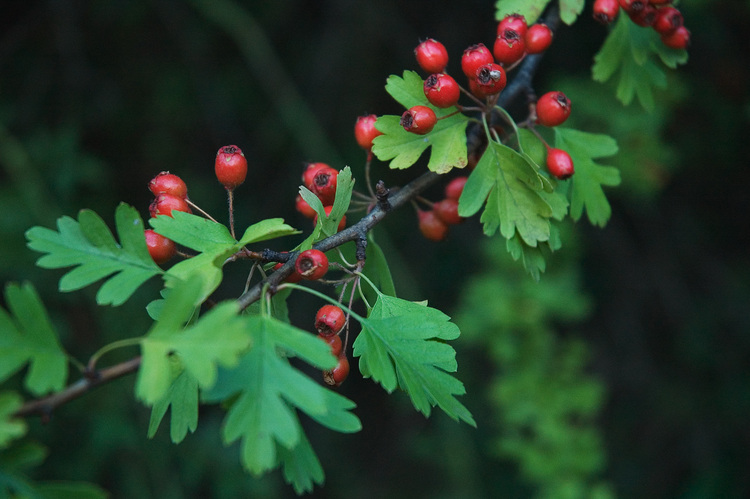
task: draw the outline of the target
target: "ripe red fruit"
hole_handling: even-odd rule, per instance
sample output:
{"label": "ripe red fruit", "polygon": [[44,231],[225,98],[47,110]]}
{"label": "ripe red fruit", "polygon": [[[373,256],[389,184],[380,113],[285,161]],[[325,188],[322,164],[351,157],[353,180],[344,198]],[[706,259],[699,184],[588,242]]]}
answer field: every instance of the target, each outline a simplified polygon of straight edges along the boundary
{"label": "ripe red fruit", "polygon": [[[341,219],[339,223],[337,228],[337,232],[342,230],[345,228],[346,224],[346,216],[344,215]],[[329,206],[325,206],[324,209],[326,216],[330,216],[331,210],[332,212],[333,206],[331,205]],[[316,212],[313,218],[314,225],[317,225],[318,217],[317,213]]]}
{"label": "ripe red fruit", "polygon": [[684,18],[679,10],[672,6],[668,6],[657,9],[656,17],[653,26],[654,30],[658,32],[661,35],[668,35],[672,33],[684,23]]}
{"label": "ripe red fruit", "polygon": [[499,64],[491,63],[481,66],[477,71],[475,80],[478,89],[486,95],[492,95],[501,92],[505,87],[507,80],[505,70]]}
{"label": "ripe red fruit", "polygon": [[172,174],[167,171],[162,171],[149,182],[149,189],[156,197],[160,194],[168,194],[183,198],[183,199],[187,197],[187,187],[184,181],[179,176]]}
{"label": "ripe red fruit", "polygon": [[321,307],[316,314],[315,323],[315,328],[319,334],[324,336],[337,335],[344,327],[346,320],[346,315],[340,307],[328,304]]}
{"label": "ripe red fruit", "polygon": [[458,215],[458,201],[455,199],[447,198],[433,204],[433,210],[439,219],[448,225],[455,225],[461,223],[464,219]]}
{"label": "ripe red fruit", "polygon": [[648,0],[618,0],[620,7],[628,13],[637,13],[644,9],[648,4]]}
{"label": "ripe red fruit", "polygon": [[477,71],[482,65],[493,63],[494,59],[492,54],[484,44],[480,43],[469,47],[462,53],[461,66],[463,72],[470,81],[476,78]]}
{"label": "ripe red fruit", "polygon": [[506,29],[510,29],[518,33],[522,37],[524,37],[527,31],[527,24],[524,16],[517,14],[511,14],[502,19],[499,23],[497,29],[497,35],[501,36]]}
{"label": "ripe red fruit", "polygon": [[159,194],[149,206],[150,216],[153,218],[159,215],[166,215],[171,217],[173,211],[179,211],[189,213],[191,213],[191,210],[184,198],[168,194]]}
{"label": "ripe red fruit", "polygon": [[448,52],[443,44],[431,38],[419,44],[414,50],[417,62],[422,69],[428,73],[436,73],[443,72],[448,62]]}
{"label": "ripe red fruit", "polygon": [[422,135],[429,133],[434,127],[437,121],[436,113],[430,108],[426,106],[417,105],[412,107],[403,113],[400,121],[400,125],[403,126],[406,131],[417,134]]}
{"label": "ripe red fruit", "polygon": [[232,190],[240,185],[245,181],[247,173],[247,161],[244,154],[240,148],[235,145],[230,145],[222,147],[218,150],[215,161],[215,172],[218,180],[228,190]]}
{"label": "ripe red fruit", "polygon": [[[295,268],[295,270],[285,279],[285,282],[294,283],[295,283],[299,282],[302,278],[302,276],[297,273]],[[277,270],[281,268],[284,264],[285,263],[279,262],[273,266],[273,270]],[[281,252],[284,253],[288,253],[286,252]]]}
{"label": "ripe red fruit", "polygon": [[368,151],[372,148],[374,138],[383,134],[374,126],[377,119],[377,117],[374,113],[368,115],[364,115],[357,118],[354,129],[355,138],[359,146]]}
{"label": "ripe red fruit", "polygon": [[572,159],[566,151],[554,148],[549,148],[547,152],[547,157],[546,162],[549,172],[555,177],[561,180],[571,177],[574,173],[574,167]]}
{"label": "ripe red fruit", "polygon": [[546,24],[539,24],[535,24],[529,27],[527,32],[524,37],[526,46],[526,50],[528,54],[534,54],[543,52],[552,44],[553,34],[550,28]]}
{"label": "ripe red fruit", "polygon": [[493,50],[493,55],[497,61],[505,65],[510,65],[520,60],[526,54],[526,46],[525,41],[519,32],[512,29],[507,28],[496,38]]}
{"label": "ripe red fruit", "polygon": [[324,371],[323,376],[325,383],[331,386],[340,386],[341,384],[348,376],[350,368],[348,360],[345,355],[339,355],[338,359],[338,363],[334,369],[330,371]]}
{"label": "ripe red fruit", "polygon": [[447,184],[445,188],[445,192],[446,198],[458,200],[469,177],[461,176],[453,179]]}
{"label": "ripe red fruit", "polygon": [[316,280],[321,278],[328,271],[328,260],[325,254],[319,250],[315,249],[310,249],[302,252],[298,257],[295,263],[296,272],[303,278],[309,280]]}
{"label": "ripe red fruit", "polygon": [[317,172],[321,169],[326,167],[331,168],[328,164],[320,162],[316,162],[312,163],[305,163],[305,169],[302,175],[302,181],[304,186],[311,190],[314,177]]}
{"label": "ripe red fruit", "polygon": [[176,245],[173,241],[157,233],[150,229],[144,231],[146,243],[149,253],[154,262],[158,264],[163,264],[170,260],[176,253]]}
{"label": "ripe red fruit", "polygon": [[553,91],[545,94],[539,98],[536,105],[537,123],[549,127],[553,127],[561,124],[566,121],[570,114],[571,110],[571,102],[564,93],[557,91]]}
{"label": "ripe red fruit", "polygon": [[616,18],[619,12],[620,8],[618,0],[595,0],[593,7],[593,15],[594,19],[602,24],[611,24]]}
{"label": "ripe red fruit", "polygon": [[343,346],[340,336],[336,334],[326,335],[319,334],[318,337],[329,345],[331,352],[334,356],[339,357],[341,354]]}
{"label": "ripe red fruit", "polygon": [[433,241],[439,241],[444,240],[448,232],[448,226],[431,210],[428,211],[418,210],[417,214],[418,218],[419,228],[424,237]]}
{"label": "ripe red fruit", "polygon": [[318,169],[315,174],[309,189],[322,201],[323,205],[332,205],[335,199],[337,183],[338,170],[330,167]]}
{"label": "ripe red fruit", "polygon": [[629,12],[628,15],[633,22],[638,25],[642,27],[648,27],[653,26],[657,16],[657,9],[653,5],[647,4],[642,9],[636,12]]}
{"label": "ripe red fruit", "polygon": [[460,87],[453,77],[443,73],[434,73],[425,80],[423,87],[424,93],[430,103],[439,108],[447,108],[453,106],[458,102],[460,95]]}
{"label": "ripe red fruit", "polygon": [[297,194],[295,201],[295,207],[297,211],[307,218],[313,219],[317,216],[317,212],[304,200],[300,194]]}
{"label": "ripe red fruit", "polygon": [[687,48],[689,44],[691,35],[689,30],[684,26],[680,26],[672,33],[668,35],[662,35],[661,38],[663,44],[668,47],[679,50]]}

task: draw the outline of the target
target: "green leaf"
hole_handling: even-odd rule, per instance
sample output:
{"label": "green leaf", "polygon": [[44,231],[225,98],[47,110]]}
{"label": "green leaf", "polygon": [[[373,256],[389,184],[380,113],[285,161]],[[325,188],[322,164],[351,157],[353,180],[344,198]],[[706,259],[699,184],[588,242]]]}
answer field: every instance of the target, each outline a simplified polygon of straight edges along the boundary
{"label": "green leaf", "polygon": [[385,295],[380,295],[368,318],[362,320],[362,329],[354,344],[354,355],[360,357],[359,368],[364,377],[371,377],[390,393],[398,386],[409,395],[415,408],[426,416],[430,415],[432,406],[437,405],[453,419],[462,420],[474,426],[475,422],[471,414],[454,396],[466,393],[463,384],[448,373],[457,371],[454,349],[445,342],[457,338],[460,334],[457,326],[450,322],[450,318],[438,310],[427,306]]}
{"label": "green leaf", "polygon": [[666,76],[659,66],[658,60],[672,69],[687,62],[687,51],[665,47],[655,30],[640,27],[630,21],[627,16],[619,16],[618,20],[599,52],[594,58],[595,62],[592,68],[592,76],[595,81],[605,82],[619,72],[619,77],[617,81],[616,96],[625,105],[631,104],[633,96],[637,96],[642,106],[648,110],[654,110],[654,88],[666,88]]}
{"label": "green leaf", "polygon": [[585,2],[584,0],[560,0],[560,17],[563,22],[568,25],[572,25],[583,10]]}
{"label": "green leaf", "polygon": [[[289,364],[282,354],[298,356],[319,369],[330,369],[337,363],[328,346],[314,335],[267,316],[243,316],[246,330],[252,337],[253,347],[243,355],[238,366],[231,370],[222,370],[219,381],[212,389],[204,393],[204,400],[216,402],[237,396],[227,415],[223,431],[223,438],[227,444],[241,439],[241,460],[246,469],[256,476],[278,466],[277,444],[290,451],[306,453],[303,433],[293,408],[298,408],[319,423],[333,430],[344,432],[358,431],[361,427],[359,419],[349,411],[356,406],[353,402],[313,381]],[[304,475],[315,476],[318,472],[310,468]],[[295,461],[310,464],[310,458]]]}
{"label": "green leaf", "polygon": [[529,25],[537,20],[546,7],[550,0],[497,0],[496,5],[495,19],[499,21],[508,15],[516,13],[523,15]]}
{"label": "green leaf", "polygon": [[292,485],[295,491],[298,495],[311,492],[315,484],[322,485],[324,481],[324,472],[322,467],[304,432],[299,428],[300,440],[298,444],[292,449],[288,449],[282,445],[277,444],[276,447],[283,470],[283,475],[286,482]]}
{"label": "green leaf", "polygon": [[173,369],[173,377],[172,382],[164,396],[155,403],[152,410],[148,431],[148,438],[153,438],[167,410],[171,405],[170,436],[173,443],[179,443],[184,439],[188,431],[192,432],[196,430],[198,422],[198,381],[184,369],[176,363],[172,363]]}
{"label": "green leaf", "polygon": [[25,378],[25,386],[33,394],[42,395],[51,391],[58,391],[64,387],[68,375],[67,357],[61,346],[47,313],[34,287],[27,282],[21,285],[12,284],[6,285],[5,296],[9,314],[0,307],[0,382],[5,380],[28,363],[29,368]]}
{"label": "green leaf", "polygon": [[385,88],[396,100],[407,108],[417,105],[423,105],[432,108],[440,119],[432,131],[424,135],[419,135],[408,132],[399,124],[401,117],[391,115],[381,116],[376,123],[376,128],[383,133],[373,141],[373,153],[382,161],[390,161],[390,169],[404,169],[413,165],[428,147],[432,146],[428,168],[437,173],[446,173],[455,168],[464,168],[467,164],[466,127],[469,119],[461,113],[451,114],[458,110],[454,107],[443,109],[436,108],[427,101],[423,89],[423,80],[414,71],[405,71],[402,78],[391,74]]}
{"label": "green leaf", "polygon": [[602,186],[615,186],[620,184],[620,174],[616,168],[595,163],[593,159],[611,156],[617,153],[618,149],[616,141],[607,135],[589,133],[571,129],[555,127],[555,147],[560,148],[568,152],[573,160],[575,173],[568,182],[573,183],[570,190],[571,216],[575,221],[579,220],[585,208],[590,223],[602,227],[606,224],[611,214],[611,208],[604,192]]}
{"label": "green leaf", "polygon": [[44,268],[60,268],[77,266],[62,277],[59,284],[60,291],[66,292],[79,289],[112,275],[98,291],[96,299],[99,305],[121,305],[148,279],[163,272],[151,259],[145,242],[143,221],[133,207],[122,203],[116,208],[115,219],[117,232],[120,239],[119,245],[102,219],[91,210],[81,210],[77,222],[69,217],[61,217],[57,223],[58,231],[35,226],[26,232],[29,248],[46,254],[38,259],[37,265]]}
{"label": "green leaf", "polygon": [[297,234],[301,232],[284,223],[283,219],[279,218],[267,219],[256,223],[247,228],[239,242],[239,246],[246,246],[258,242],[274,239],[280,237]]}
{"label": "green leaf", "polygon": [[546,182],[524,156],[504,145],[491,141],[474,170],[469,177],[459,200],[459,214],[465,218],[477,213],[486,198],[486,206],[481,218],[486,236],[492,235],[499,229],[504,238],[509,239],[517,232],[528,245],[535,246],[538,242],[548,240],[550,232],[550,224],[549,219],[554,212],[541,194]]}
{"label": "green leaf", "polygon": [[23,406],[23,398],[16,392],[5,392],[0,392],[0,449],[6,448],[11,441],[19,438],[26,434],[28,429],[24,420],[13,417],[13,414]]}
{"label": "green leaf", "polygon": [[42,482],[37,484],[36,490],[39,497],[45,499],[105,499],[110,496],[106,491],[94,484],[82,482]]}
{"label": "green leaf", "polygon": [[210,388],[216,381],[217,365],[232,366],[236,364],[241,353],[249,346],[250,338],[246,333],[235,302],[224,302],[215,306],[191,326],[183,327],[193,315],[202,297],[203,284],[197,275],[173,289],[167,297],[159,318],[141,343],[142,362],[136,383],[136,395],[148,405],[153,405],[167,394],[173,378],[173,362],[178,362],[197,382],[202,389]]}
{"label": "green leaf", "polygon": [[528,274],[536,281],[539,281],[542,273],[546,271],[546,259],[550,253],[560,248],[561,244],[559,230],[555,225],[551,225],[550,240],[545,242],[540,243],[535,247],[529,246],[517,235],[506,241],[506,248],[512,258],[516,261],[520,260]]}

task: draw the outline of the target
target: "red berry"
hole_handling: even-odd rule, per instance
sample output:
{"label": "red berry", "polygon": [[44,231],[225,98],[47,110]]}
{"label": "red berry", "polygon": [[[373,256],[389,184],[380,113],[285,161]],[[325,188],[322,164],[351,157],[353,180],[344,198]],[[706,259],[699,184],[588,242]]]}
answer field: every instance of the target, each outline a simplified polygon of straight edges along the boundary
{"label": "red berry", "polygon": [[662,35],[669,35],[682,25],[683,27],[684,20],[680,11],[672,6],[668,6],[657,9],[657,12],[653,27],[655,31]]}
{"label": "red berry", "polygon": [[346,315],[340,307],[329,304],[321,307],[316,314],[315,324],[315,328],[320,335],[328,336],[331,335],[337,335],[344,327],[346,320]]}
{"label": "red berry", "polygon": [[340,336],[336,334],[327,335],[319,334],[318,337],[329,345],[332,354],[338,358],[341,354],[343,345]]}
{"label": "red berry", "polygon": [[534,54],[543,52],[552,44],[553,34],[550,28],[544,24],[534,24],[528,28],[528,30],[524,38],[526,46],[526,50],[528,54]]}
{"label": "red berry", "polygon": [[574,173],[574,167],[572,159],[566,151],[554,148],[549,148],[547,152],[547,157],[546,162],[549,172],[555,177],[561,180],[571,177]]}
{"label": "red berry", "polygon": [[304,200],[300,194],[297,194],[295,201],[295,207],[297,211],[307,218],[313,219],[317,216],[317,212]]}
{"label": "red berry", "polygon": [[653,26],[657,16],[657,9],[653,6],[648,4],[640,10],[636,12],[629,12],[628,15],[633,22],[638,25],[642,27],[648,27]]}
{"label": "red berry", "polygon": [[432,210],[426,211],[420,210],[417,212],[418,216],[419,228],[425,238],[434,241],[440,241],[446,238],[448,227]]}
{"label": "red berry", "polygon": [[620,8],[618,0],[595,0],[593,7],[593,15],[594,19],[602,24],[611,24],[616,18],[619,12]]}
{"label": "red berry", "polygon": [[446,198],[458,200],[469,177],[461,176],[455,178],[448,183],[445,188],[445,192]]}
{"label": "red berry", "polygon": [[549,127],[553,127],[561,124],[566,121],[570,114],[571,110],[571,102],[564,93],[557,91],[553,91],[545,94],[539,98],[536,105],[537,123]]}
{"label": "red berry", "polygon": [[374,126],[378,116],[371,114],[358,117],[354,129],[355,138],[359,146],[368,151],[372,148],[374,138],[383,134]]}
{"label": "red berry", "polygon": [[510,29],[518,33],[522,37],[524,37],[527,31],[527,24],[524,16],[517,14],[511,14],[502,19],[499,23],[497,29],[497,35],[501,36],[506,29]]}
{"label": "red berry", "polygon": [[154,262],[158,264],[163,264],[170,260],[176,253],[176,245],[173,241],[157,233],[150,229],[144,231],[146,243],[149,253]]}
{"label": "red berry", "polygon": [[218,150],[215,161],[215,173],[220,183],[224,185],[227,190],[232,190],[240,185],[245,181],[247,173],[247,161],[244,154],[240,148],[235,145],[229,145],[223,147]]}
{"label": "red berry", "polygon": [[187,187],[184,181],[178,176],[170,173],[166,171],[162,171],[149,182],[149,189],[156,197],[160,194],[170,194],[178,197],[185,198],[187,197]]}
{"label": "red berry", "polygon": [[[342,230],[345,228],[346,224],[346,216],[344,215],[341,219],[337,228],[337,232]],[[325,206],[324,209],[326,216],[330,216],[331,210],[332,212],[333,206],[331,205],[329,206]],[[318,217],[317,213],[316,212],[313,218],[314,224],[315,225],[317,225]]]}
{"label": "red berry", "polygon": [[433,210],[439,219],[448,225],[455,225],[461,223],[464,219],[458,215],[458,201],[455,199],[447,198],[433,204]]}
{"label": "red berry", "polygon": [[319,198],[324,205],[332,205],[334,201],[337,187],[337,182],[338,170],[330,167],[318,169],[309,188]]}
{"label": "red berry", "polygon": [[499,64],[491,63],[482,66],[477,70],[476,79],[477,88],[486,95],[492,95],[501,92],[505,87],[507,80],[505,70]]}
{"label": "red berry", "polygon": [[640,12],[642,10],[648,5],[648,0],[618,0],[621,8],[627,12],[627,14]]}
{"label": "red berry", "polygon": [[[285,282],[294,283],[295,283],[299,282],[302,278],[302,276],[297,273],[295,268],[295,270],[285,279]],[[281,268],[284,264],[285,263],[279,262],[273,266],[273,270],[277,270]],[[289,253],[284,251],[284,254]]]}
{"label": "red berry", "polygon": [[476,78],[477,71],[482,65],[493,63],[494,59],[492,54],[484,44],[480,43],[469,47],[463,52],[461,63],[462,70],[468,79],[472,80]]}
{"label": "red berry", "polygon": [[430,103],[439,108],[447,108],[453,106],[458,102],[460,95],[460,87],[453,77],[443,73],[434,73],[425,80],[423,87],[424,93]]}
{"label": "red berry", "polygon": [[184,198],[168,194],[159,194],[154,200],[149,207],[150,215],[153,218],[159,215],[166,215],[171,217],[173,211],[179,211],[189,213],[191,213],[190,208]]}
{"label": "red berry", "polygon": [[315,249],[310,249],[302,252],[298,257],[295,263],[295,268],[298,274],[303,278],[309,280],[316,280],[321,278],[328,271],[328,260],[325,254],[319,250]]}
{"label": "red berry", "polygon": [[448,52],[443,44],[431,38],[424,41],[417,46],[414,51],[417,62],[422,69],[428,73],[436,73],[443,72],[448,63]]}
{"label": "red berry", "polygon": [[400,123],[406,131],[417,134],[422,135],[429,133],[434,127],[437,121],[436,113],[430,108],[426,106],[417,105],[412,107],[403,113]]}
{"label": "red berry", "polygon": [[493,49],[493,55],[497,61],[505,65],[510,65],[521,59],[526,54],[526,46],[525,41],[519,32],[508,28],[503,31],[496,39]]}
{"label": "red berry", "polygon": [[687,48],[689,44],[691,35],[689,30],[684,26],[680,26],[672,33],[668,35],[662,35],[661,39],[663,44],[668,47],[679,50]]}
{"label": "red berry", "polygon": [[347,378],[350,368],[348,360],[345,355],[339,355],[337,367],[330,371],[324,371],[323,375],[325,383],[331,386],[340,386],[343,381]]}
{"label": "red berry", "polygon": [[312,191],[312,186],[313,180],[316,174],[320,169],[325,168],[331,168],[328,164],[320,162],[316,162],[312,163],[306,163],[304,172],[303,170],[302,179],[303,185]]}

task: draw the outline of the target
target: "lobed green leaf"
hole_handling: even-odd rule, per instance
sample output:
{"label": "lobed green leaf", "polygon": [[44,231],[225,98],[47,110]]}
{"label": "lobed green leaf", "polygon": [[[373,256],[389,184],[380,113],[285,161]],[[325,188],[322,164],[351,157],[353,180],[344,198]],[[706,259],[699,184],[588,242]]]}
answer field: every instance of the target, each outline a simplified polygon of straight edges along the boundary
{"label": "lobed green leaf", "polygon": [[497,0],[495,4],[496,8],[495,17],[498,21],[511,14],[518,14],[523,15],[529,25],[536,21],[549,3],[551,0]]}
{"label": "lobed green leaf", "polygon": [[26,434],[28,428],[24,420],[13,417],[14,413],[23,406],[23,399],[18,393],[5,391],[7,392],[0,392],[0,449],[6,448],[10,442],[19,438]]}

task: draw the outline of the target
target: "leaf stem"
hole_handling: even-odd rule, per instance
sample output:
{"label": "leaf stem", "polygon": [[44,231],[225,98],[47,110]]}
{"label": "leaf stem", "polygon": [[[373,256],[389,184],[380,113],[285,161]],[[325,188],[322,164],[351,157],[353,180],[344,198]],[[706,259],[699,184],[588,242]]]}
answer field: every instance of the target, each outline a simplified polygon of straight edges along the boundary
{"label": "leaf stem", "polygon": [[96,364],[100,358],[111,351],[119,348],[123,348],[136,345],[141,343],[144,337],[135,337],[116,341],[104,346],[101,348],[91,356],[85,370],[86,375],[89,375],[95,372],[96,368]]}

